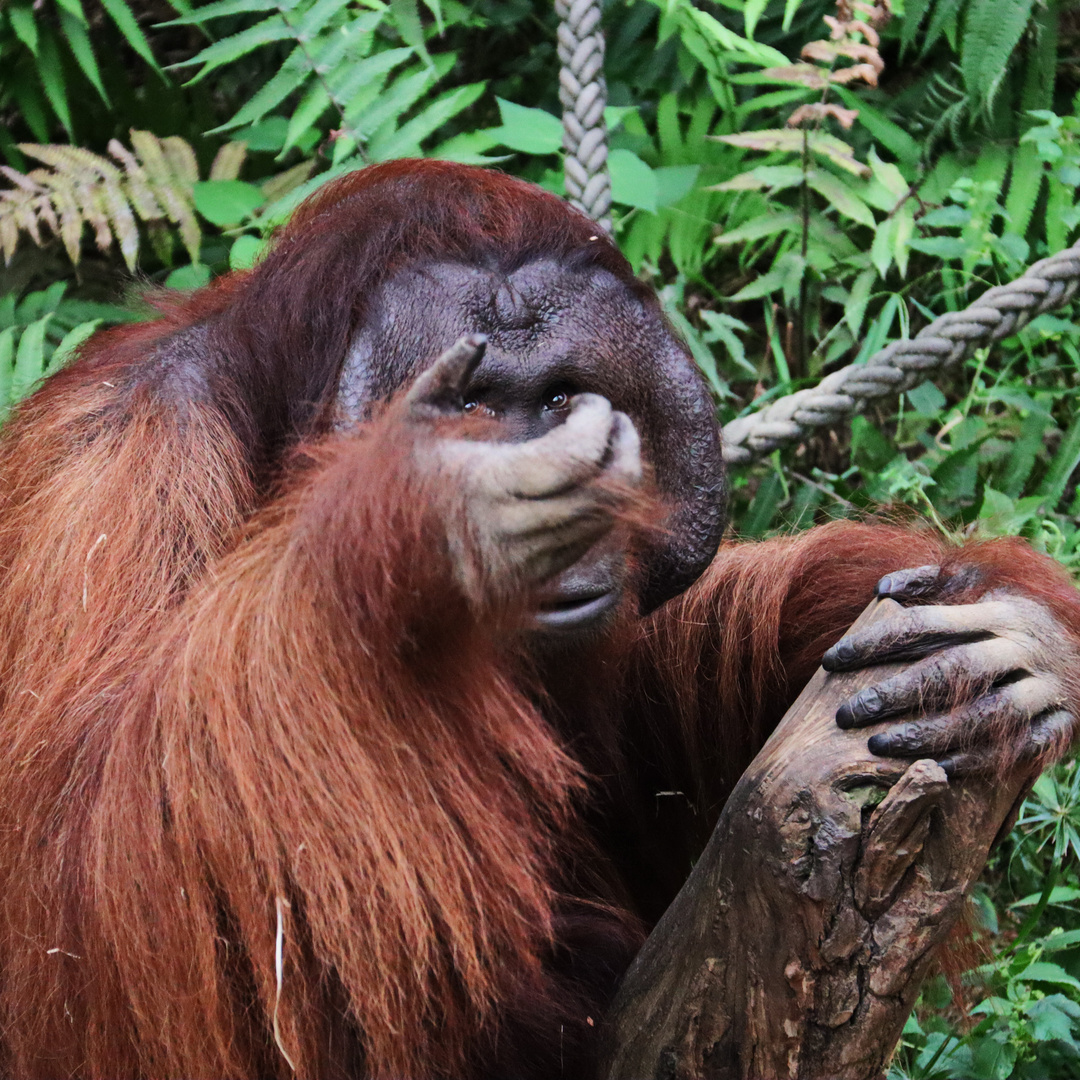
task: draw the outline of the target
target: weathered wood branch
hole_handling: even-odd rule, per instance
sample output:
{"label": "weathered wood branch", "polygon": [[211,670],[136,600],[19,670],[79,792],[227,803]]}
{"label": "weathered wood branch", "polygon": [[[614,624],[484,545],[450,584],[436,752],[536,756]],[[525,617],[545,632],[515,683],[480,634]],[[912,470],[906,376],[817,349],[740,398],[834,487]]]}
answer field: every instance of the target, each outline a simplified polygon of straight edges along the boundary
{"label": "weathered wood branch", "polygon": [[[845,676],[818,671],[736,787],[696,868],[628,973],[610,1015],[607,1080],[781,1080],[869,1080],[882,1075],[938,945],[962,911],[964,896],[982,870],[995,837],[1008,825],[1032,778],[1021,768],[1010,776],[949,782],[941,766],[928,759],[909,764],[873,757],[865,746],[869,731],[843,731],[834,724],[835,709],[846,697],[896,668],[882,666]],[[855,626],[885,617],[899,606],[888,600],[872,603]]]}

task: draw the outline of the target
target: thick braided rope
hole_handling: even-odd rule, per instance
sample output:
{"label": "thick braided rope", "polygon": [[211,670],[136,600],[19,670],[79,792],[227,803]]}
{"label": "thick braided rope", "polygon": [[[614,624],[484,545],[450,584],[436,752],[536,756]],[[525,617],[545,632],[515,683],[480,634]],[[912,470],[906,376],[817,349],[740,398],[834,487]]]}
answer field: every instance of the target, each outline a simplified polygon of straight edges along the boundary
{"label": "thick braided rope", "polygon": [[724,459],[731,464],[745,464],[791,441],[805,438],[814,428],[835,426],[862,408],[866,402],[902,392],[925,380],[930,373],[959,364],[979,348],[1013,334],[1037,315],[1066,305],[1080,287],[1080,243],[1032,265],[1019,280],[989,289],[968,308],[938,317],[911,339],[893,341],[863,364],[851,364],[827,376],[816,386],[780,398],[756,413],[735,419],[724,427]]}
{"label": "thick braided rope", "polygon": [[555,9],[561,21],[558,31],[558,55],[560,62],[560,100],[563,110],[563,135],[565,182],[570,202],[610,233],[611,188],[607,165],[607,133],[604,117],[607,95],[603,70],[604,58],[604,37],[600,26],[601,0],[556,0]]}

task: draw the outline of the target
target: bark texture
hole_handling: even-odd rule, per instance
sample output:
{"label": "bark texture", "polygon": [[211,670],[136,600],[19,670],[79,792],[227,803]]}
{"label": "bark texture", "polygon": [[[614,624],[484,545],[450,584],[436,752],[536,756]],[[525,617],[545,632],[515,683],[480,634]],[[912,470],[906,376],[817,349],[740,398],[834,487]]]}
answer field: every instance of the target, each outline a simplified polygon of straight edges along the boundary
{"label": "bark texture", "polygon": [[[1030,769],[994,779],[968,778],[952,782],[932,759],[907,763],[872,757],[865,744],[875,728],[843,732],[833,720],[842,700],[895,669],[880,666],[852,674],[827,674],[820,668],[733,791],[701,860],[628,972],[609,1019],[607,1080],[780,1080],[868,1080],[882,1075],[938,945],[962,911],[964,896],[983,868],[990,849],[1030,786]],[[876,600],[855,623],[857,627],[890,615],[899,605]]]}

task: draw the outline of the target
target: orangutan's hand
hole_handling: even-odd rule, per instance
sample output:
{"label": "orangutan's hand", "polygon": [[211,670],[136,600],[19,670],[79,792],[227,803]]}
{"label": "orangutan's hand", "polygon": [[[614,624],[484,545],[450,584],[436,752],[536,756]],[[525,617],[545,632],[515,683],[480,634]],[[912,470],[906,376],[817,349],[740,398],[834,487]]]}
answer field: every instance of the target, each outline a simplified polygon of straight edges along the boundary
{"label": "orangutan's hand", "polygon": [[[423,468],[434,469],[456,495],[446,528],[457,577],[472,600],[505,595],[545,582],[574,563],[611,529],[619,512],[643,477],[639,438],[631,421],[601,396],[584,393],[572,398],[565,422],[540,437],[524,442],[477,441],[459,436],[440,437],[436,426],[433,437],[418,444]],[[406,399],[412,419],[429,422],[461,414],[469,379],[483,356],[487,338],[479,334],[463,337],[416,380]]]}
{"label": "orangutan's hand", "polygon": [[[837,710],[836,721],[843,729],[881,725],[867,743],[873,754],[906,758],[935,758],[951,773],[989,771],[1016,760],[1043,761],[1060,755],[1070,744],[1077,723],[1069,704],[1068,677],[1075,677],[1080,660],[1072,640],[1045,606],[1023,595],[996,591],[974,604],[916,606],[844,638],[826,652],[822,663],[827,671],[849,671],[880,663],[910,661],[907,669],[857,693]],[[926,566],[887,575],[877,586],[877,596],[909,601],[940,591],[941,568]]]}

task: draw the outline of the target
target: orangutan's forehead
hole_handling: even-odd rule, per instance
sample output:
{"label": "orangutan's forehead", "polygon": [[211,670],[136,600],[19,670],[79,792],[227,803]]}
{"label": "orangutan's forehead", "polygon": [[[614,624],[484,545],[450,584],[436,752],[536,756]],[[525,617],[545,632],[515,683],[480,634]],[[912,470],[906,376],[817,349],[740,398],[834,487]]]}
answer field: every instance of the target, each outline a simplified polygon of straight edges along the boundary
{"label": "orangutan's forehead", "polygon": [[411,267],[399,273],[384,286],[380,298],[382,310],[410,308],[423,301],[429,313],[454,311],[477,330],[494,335],[517,331],[542,332],[569,317],[573,322],[599,316],[601,309],[609,322],[614,314],[612,304],[628,313],[642,310],[639,301],[608,271],[598,268],[571,268],[551,259],[531,261],[509,272],[453,262],[441,262]]}
{"label": "orangutan's forehead", "polygon": [[[519,379],[564,367],[573,359],[593,374],[617,367],[643,369],[658,355],[673,348],[673,340],[663,321],[610,272],[596,267],[574,268],[549,259],[531,261],[511,271],[447,261],[406,267],[384,283],[367,304],[345,359],[338,387],[338,403],[345,416],[361,418],[371,402],[386,398],[412,379],[463,334],[479,332],[488,335],[487,369],[496,363],[517,369]],[[591,379],[581,388],[608,393]]]}

